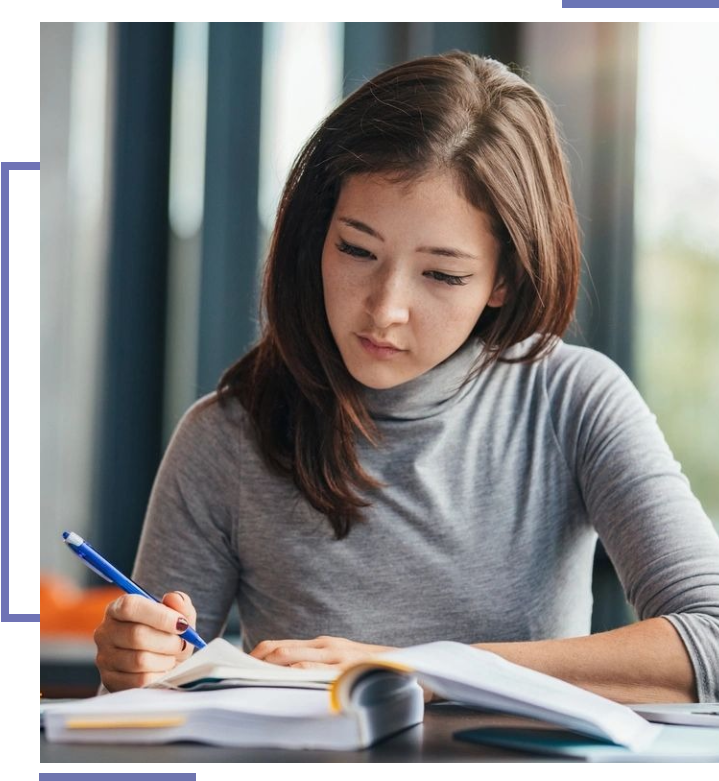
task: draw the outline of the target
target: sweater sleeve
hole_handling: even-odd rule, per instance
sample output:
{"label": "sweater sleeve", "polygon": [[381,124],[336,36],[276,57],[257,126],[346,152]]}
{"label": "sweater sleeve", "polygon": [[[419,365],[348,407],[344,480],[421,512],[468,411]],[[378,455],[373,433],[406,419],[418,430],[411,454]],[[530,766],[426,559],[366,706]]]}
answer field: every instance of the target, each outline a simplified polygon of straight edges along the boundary
{"label": "sweater sleeve", "polygon": [[150,497],[132,578],[147,590],[159,596],[175,589],[189,594],[197,611],[197,630],[207,642],[222,633],[239,582],[239,564],[233,544],[235,512],[239,477],[238,438],[223,410],[211,395],[195,403],[185,414],[177,426],[158,471]]}
{"label": "sweater sleeve", "polygon": [[567,359],[551,358],[546,383],[559,443],[574,474],[589,516],[615,567],[627,597],[641,619],[662,616],[669,620],[682,638],[692,662],[700,701],[719,701],[719,537],[692,491],[649,409],[626,375],[609,359],[595,351],[563,347]]}

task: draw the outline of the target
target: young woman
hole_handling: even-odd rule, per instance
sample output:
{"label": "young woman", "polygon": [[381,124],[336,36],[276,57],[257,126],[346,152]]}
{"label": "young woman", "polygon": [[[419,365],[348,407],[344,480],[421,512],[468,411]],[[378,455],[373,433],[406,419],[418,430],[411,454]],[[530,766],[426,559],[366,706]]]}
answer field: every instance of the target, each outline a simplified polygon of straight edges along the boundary
{"label": "young woman", "polygon": [[[197,402],[181,420],[160,468],[149,505],[134,575],[150,591],[165,590],[164,605],[128,595],[111,604],[96,636],[102,681],[111,690],[142,685],[175,666],[193,651],[178,635],[191,623],[208,640],[221,633],[233,599],[239,604],[244,647],[258,657],[281,665],[340,667],[388,647],[445,639],[469,643],[623,702],[719,699],[719,541],[644,403],[623,372],[601,354],[561,342],[575,307],[580,257],[575,213],[552,115],[537,91],[496,61],[456,52],[394,66],[359,89],[326,118],[299,155],[284,189],[265,269],[262,338],[256,346],[222,376],[216,393]],[[622,629],[590,636],[592,560],[598,534],[641,621]]]}

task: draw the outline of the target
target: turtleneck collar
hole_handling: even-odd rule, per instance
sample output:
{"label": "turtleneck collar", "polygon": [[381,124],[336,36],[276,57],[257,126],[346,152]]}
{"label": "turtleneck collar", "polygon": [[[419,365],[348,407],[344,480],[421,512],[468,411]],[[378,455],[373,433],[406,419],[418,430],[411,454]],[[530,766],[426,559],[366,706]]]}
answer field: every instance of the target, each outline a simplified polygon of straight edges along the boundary
{"label": "turtleneck collar", "polygon": [[432,369],[414,379],[389,389],[375,389],[363,387],[362,395],[368,410],[375,420],[416,420],[431,417],[442,413],[460,400],[468,390],[468,385],[460,391],[460,386],[480,357],[484,344],[476,337],[470,337],[454,354]]}

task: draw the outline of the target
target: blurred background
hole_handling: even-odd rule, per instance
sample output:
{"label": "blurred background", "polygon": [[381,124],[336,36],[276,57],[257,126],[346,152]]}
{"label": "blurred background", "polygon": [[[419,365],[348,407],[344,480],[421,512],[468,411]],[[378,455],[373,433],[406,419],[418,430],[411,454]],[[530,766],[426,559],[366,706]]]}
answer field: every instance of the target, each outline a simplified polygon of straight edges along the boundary
{"label": "blurred background", "polygon": [[[576,326],[567,339],[605,352],[627,372],[648,402],[711,519],[719,526],[719,53],[710,25],[668,24],[350,23],[45,23],[41,25],[41,292],[42,386],[41,390],[42,550],[41,618],[45,687],[52,689],[52,664],[91,659],[89,636],[112,592],[80,589],[99,583],[60,543],[65,528],[87,537],[120,567],[130,571],[153,478],[174,426],[192,401],[213,390],[223,369],[243,353],[257,336],[257,284],[281,188],[295,154],[320,120],[349,92],[386,67],[413,57],[460,48],[510,63],[548,98],[562,126],[583,233],[584,270]],[[602,549],[596,559],[594,632],[633,620]],[[90,681],[87,670],[74,693]]]}

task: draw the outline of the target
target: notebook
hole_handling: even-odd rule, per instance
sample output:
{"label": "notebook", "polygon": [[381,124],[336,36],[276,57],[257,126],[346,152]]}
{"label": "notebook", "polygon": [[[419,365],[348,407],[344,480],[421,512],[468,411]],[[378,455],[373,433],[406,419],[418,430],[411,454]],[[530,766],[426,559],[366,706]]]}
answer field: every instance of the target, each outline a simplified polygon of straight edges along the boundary
{"label": "notebook", "polygon": [[[509,662],[492,653],[454,642],[438,642],[391,651],[349,668],[329,684],[325,667],[314,681],[308,679],[316,671],[281,668],[252,659],[215,641],[151,688],[110,694],[54,708],[45,715],[47,740],[75,742],[165,742],[190,739],[219,745],[300,748],[357,749],[423,720],[423,694],[418,680],[442,697],[472,707],[540,719],[592,738],[638,750],[652,742],[659,730],[630,709],[562,681]],[[224,681],[230,688],[201,691],[198,686],[217,687]],[[309,684],[326,688],[297,688]]]}
{"label": "notebook", "polygon": [[453,735],[456,739],[538,754],[579,759],[590,762],[681,762],[690,761],[713,762],[719,761],[719,738],[714,730],[701,727],[668,726],[659,728],[653,740],[638,751],[568,732],[543,727],[516,729],[512,728],[492,727],[461,731]]}

